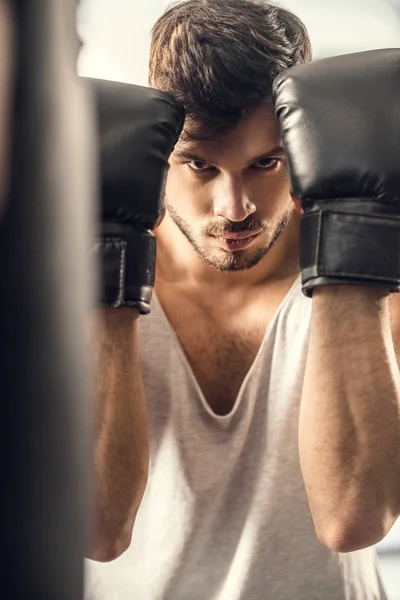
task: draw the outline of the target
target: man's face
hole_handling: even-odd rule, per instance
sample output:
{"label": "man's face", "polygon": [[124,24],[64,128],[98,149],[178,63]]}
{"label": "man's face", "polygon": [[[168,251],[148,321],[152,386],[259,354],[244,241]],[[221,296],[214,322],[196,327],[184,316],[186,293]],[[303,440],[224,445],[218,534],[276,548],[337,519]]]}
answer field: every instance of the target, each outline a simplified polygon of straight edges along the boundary
{"label": "man's face", "polygon": [[256,265],[270,250],[289,221],[294,209],[290,194],[290,184],[284,154],[281,147],[280,130],[272,106],[266,103],[240,122],[236,129],[220,138],[204,142],[184,142],[180,140],[170,158],[170,167],[166,187],[166,219],[171,219],[179,230],[188,240],[197,254],[210,266],[220,271],[235,271],[249,269]]}

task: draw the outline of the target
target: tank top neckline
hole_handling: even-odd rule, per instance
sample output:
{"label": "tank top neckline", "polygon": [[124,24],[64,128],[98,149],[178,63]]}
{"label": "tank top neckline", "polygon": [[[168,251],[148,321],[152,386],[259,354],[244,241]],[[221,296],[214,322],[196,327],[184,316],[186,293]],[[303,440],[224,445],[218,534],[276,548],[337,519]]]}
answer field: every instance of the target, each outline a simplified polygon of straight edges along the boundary
{"label": "tank top neckline", "polygon": [[276,324],[280,314],[291,299],[297,289],[301,276],[301,272],[296,278],[280,303],[272,319],[266,328],[263,338],[257,353],[251,365],[242,382],[230,412],[225,415],[220,415],[214,412],[208,403],[195,376],[192,368],[180,342],[177,334],[167,316],[154,290],[153,293],[153,300],[169,333],[170,333],[174,342],[174,345],[188,375],[195,388],[199,402],[208,415],[221,424],[227,424],[237,412],[241,403],[246,385],[258,363],[263,352],[264,347],[271,334],[272,331]]}

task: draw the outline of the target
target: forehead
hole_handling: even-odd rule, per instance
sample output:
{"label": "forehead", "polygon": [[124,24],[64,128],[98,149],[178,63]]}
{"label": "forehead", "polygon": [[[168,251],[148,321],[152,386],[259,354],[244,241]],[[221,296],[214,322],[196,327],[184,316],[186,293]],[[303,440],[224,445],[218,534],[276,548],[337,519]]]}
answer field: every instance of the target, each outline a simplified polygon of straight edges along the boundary
{"label": "forehead", "polygon": [[270,103],[259,107],[241,120],[235,129],[214,139],[202,141],[192,141],[184,139],[180,139],[175,148],[175,152],[193,152],[201,154],[205,156],[210,160],[222,159],[234,155],[239,155],[243,157],[266,153],[271,148],[278,146],[281,142],[281,137],[278,120],[275,115],[274,108]]}

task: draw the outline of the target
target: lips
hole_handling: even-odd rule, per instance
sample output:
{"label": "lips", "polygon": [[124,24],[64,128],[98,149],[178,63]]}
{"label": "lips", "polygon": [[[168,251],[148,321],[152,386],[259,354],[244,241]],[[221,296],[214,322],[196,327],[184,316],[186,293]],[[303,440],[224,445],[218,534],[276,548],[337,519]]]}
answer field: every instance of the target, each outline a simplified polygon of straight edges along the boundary
{"label": "lips", "polygon": [[[248,247],[259,234],[259,233],[254,234],[249,236],[248,233],[245,237],[243,234],[229,234],[230,237],[223,237],[223,236],[216,237],[216,239],[222,248],[229,251],[242,250]],[[231,237],[231,236],[235,235],[237,237]]]}
{"label": "lips", "polygon": [[224,239],[231,240],[239,240],[244,239],[258,235],[258,231],[257,233],[252,233],[248,231],[244,231],[246,232],[234,233],[229,233],[224,235],[218,236]]}

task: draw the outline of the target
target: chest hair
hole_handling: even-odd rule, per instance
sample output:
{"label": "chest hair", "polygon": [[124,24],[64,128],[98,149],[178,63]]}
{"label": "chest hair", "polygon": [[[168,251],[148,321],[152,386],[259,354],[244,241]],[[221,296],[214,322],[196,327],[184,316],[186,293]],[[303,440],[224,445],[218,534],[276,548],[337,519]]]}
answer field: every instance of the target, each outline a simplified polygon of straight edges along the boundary
{"label": "chest hair", "polygon": [[293,282],[294,276],[264,290],[256,298],[234,304],[227,302],[203,303],[201,298],[192,297],[168,286],[156,286],[158,298],[168,319],[173,327],[193,373],[207,403],[217,415],[226,415],[231,412],[242,384],[254,361],[262,343],[266,330],[278,308]]}

